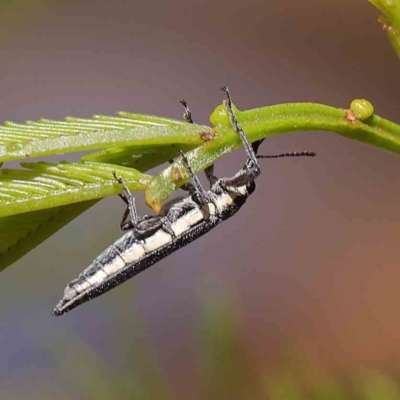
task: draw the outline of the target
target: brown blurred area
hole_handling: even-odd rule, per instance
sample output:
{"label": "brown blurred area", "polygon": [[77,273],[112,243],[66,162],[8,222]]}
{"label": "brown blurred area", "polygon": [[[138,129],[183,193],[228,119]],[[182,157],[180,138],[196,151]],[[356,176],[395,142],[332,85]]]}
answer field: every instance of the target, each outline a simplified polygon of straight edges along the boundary
{"label": "brown blurred area", "polygon": [[[229,302],[236,315],[243,344],[255,363],[271,369],[283,355],[293,355],[303,362],[340,373],[369,369],[387,371],[398,370],[400,359],[400,299],[399,236],[400,157],[323,131],[284,135],[265,141],[262,152],[313,150],[319,155],[314,159],[264,160],[256,194],[233,220],[115,290],[59,319],[49,314],[67,282],[76,276],[97,254],[118,237],[123,206],[118,199],[105,199],[0,275],[1,344],[0,386],[9,399],[25,398],[24,390],[39,397],[46,377],[61,386],[65,395],[80,392],[78,383],[72,390],[61,360],[82,341],[112,369],[123,370],[139,345],[137,335],[145,336],[162,369],[167,370],[175,387],[184,376],[188,397],[196,323],[204,298],[211,309],[213,302]],[[123,110],[181,118],[180,98],[188,100],[196,122],[205,123],[213,108],[222,101],[221,85],[228,85],[240,110],[282,102],[311,101],[347,108],[353,98],[366,98],[373,103],[377,114],[399,122],[400,63],[376,21],[377,11],[366,1],[349,0],[259,1],[233,2],[215,0],[155,1],[40,1],[0,4],[0,61],[1,120],[20,122],[31,119],[110,114]],[[216,165],[217,174],[225,176],[235,172],[244,161],[244,153],[240,150]],[[84,356],[73,364],[77,371],[85,370]],[[140,213],[148,212],[140,196]],[[136,368],[147,370],[145,363]]]}

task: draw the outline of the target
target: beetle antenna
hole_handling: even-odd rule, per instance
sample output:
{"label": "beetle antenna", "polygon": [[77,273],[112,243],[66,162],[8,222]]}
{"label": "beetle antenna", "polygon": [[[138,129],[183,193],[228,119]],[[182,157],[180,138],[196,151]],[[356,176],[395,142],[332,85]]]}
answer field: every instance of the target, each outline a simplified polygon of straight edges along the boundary
{"label": "beetle antenna", "polygon": [[272,155],[256,155],[257,159],[270,158],[276,158],[295,157],[315,157],[316,155],[316,153],[315,152],[307,151],[303,151],[299,152],[292,152],[280,153]]}
{"label": "beetle antenna", "polygon": [[227,108],[230,118],[232,124],[235,130],[241,139],[242,141],[248,157],[252,164],[258,169],[258,164],[256,154],[251,144],[247,138],[244,132],[239,126],[238,122],[234,114],[232,106],[232,102],[230,93],[228,87],[225,86],[220,89],[225,93],[227,99],[226,102]]}

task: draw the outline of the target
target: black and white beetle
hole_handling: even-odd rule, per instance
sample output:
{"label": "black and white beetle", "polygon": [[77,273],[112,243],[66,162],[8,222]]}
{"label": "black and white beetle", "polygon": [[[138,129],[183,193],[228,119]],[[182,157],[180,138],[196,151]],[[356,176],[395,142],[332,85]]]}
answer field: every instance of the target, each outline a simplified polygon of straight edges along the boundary
{"label": "black and white beetle", "polygon": [[[207,169],[206,174],[211,186],[211,190],[205,191],[190,165],[184,153],[181,153],[182,160],[193,181],[182,187],[191,193],[181,200],[172,204],[159,215],[138,217],[134,198],[121,179],[115,177],[123,189],[123,200],[128,204],[121,223],[121,229],[129,231],[99,255],[78,277],[67,285],[62,299],[53,310],[53,315],[62,315],[81,304],[94,298],[122,283],[179,249],[205,234],[238,211],[255,189],[255,179],[261,172],[256,158],[269,158],[299,156],[315,156],[312,152],[287,153],[268,156],[258,156],[257,152],[262,140],[251,144],[239,126],[233,111],[229,90],[225,86],[223,89],[226,95],[226,105],[232,125],[241,139],[248,157],[243,168],[231,178],[215,178],[212,166]],[[185,120],[192,122],[191,114],[185,102],[181,101],[185,108]]]}

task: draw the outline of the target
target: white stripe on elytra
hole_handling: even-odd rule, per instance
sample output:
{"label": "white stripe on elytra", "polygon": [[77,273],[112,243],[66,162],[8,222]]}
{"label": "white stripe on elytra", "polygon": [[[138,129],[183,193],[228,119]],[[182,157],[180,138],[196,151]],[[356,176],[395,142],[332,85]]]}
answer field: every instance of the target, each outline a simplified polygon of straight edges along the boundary
{"label": "white stripe on elytra", "polygon": [[134,244],[127,248],[122,251],[122,254],[124,259],[127,264],[131,263],[139,259],[145,255],[145,250],[142,244],[135,242],[134,243]]}
{"label": "white stripe on elytra", "polygon": [[160,229],[152,235],[150,237],[146,238],[143,244],[144,249],[146,253],[148,253],[160,248],[166,244],[172,241],[172,236],[168,233]]}
{"label": "white stripe on elytra", "polygon": [[105,264],[104,264],[103,268],[102,268],[107,275],[112,275],[116,272],[123,268],[126,265],[123,259],[117,255],[112,260]]}
{"label": "white stripe on elytra", "polygon": [[200,208],[198,208],[198,207],[191,210],[187,213],[183,215],[173,223],[171,227],[176,236],[178,236],[185,232],[193,226],[198,223],[205,218]]}

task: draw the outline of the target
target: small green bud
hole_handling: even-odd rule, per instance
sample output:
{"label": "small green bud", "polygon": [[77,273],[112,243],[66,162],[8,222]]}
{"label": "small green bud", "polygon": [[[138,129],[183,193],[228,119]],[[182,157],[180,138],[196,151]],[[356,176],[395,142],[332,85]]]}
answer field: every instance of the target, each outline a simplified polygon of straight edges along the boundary
{"label": "small green bud", "polygon": [[[212,125],[215,126],[221,125],[228,126],[231,124],[229,116],[225,103],[221,103],[223,104],[218,105],[211,114],[209,119]],[[236,117],[238,115],[239,111],[236,106],[232,103],[233,112],[234,111]]]}
{"label": "small green bud", "polygon": [[350,108],[353,112],[354,113],[354,117],[362,121],[367,119],[372,116],[374,112],[374,108],[372,104],[367,100],[363,99],[356,99],[351,102]]}

